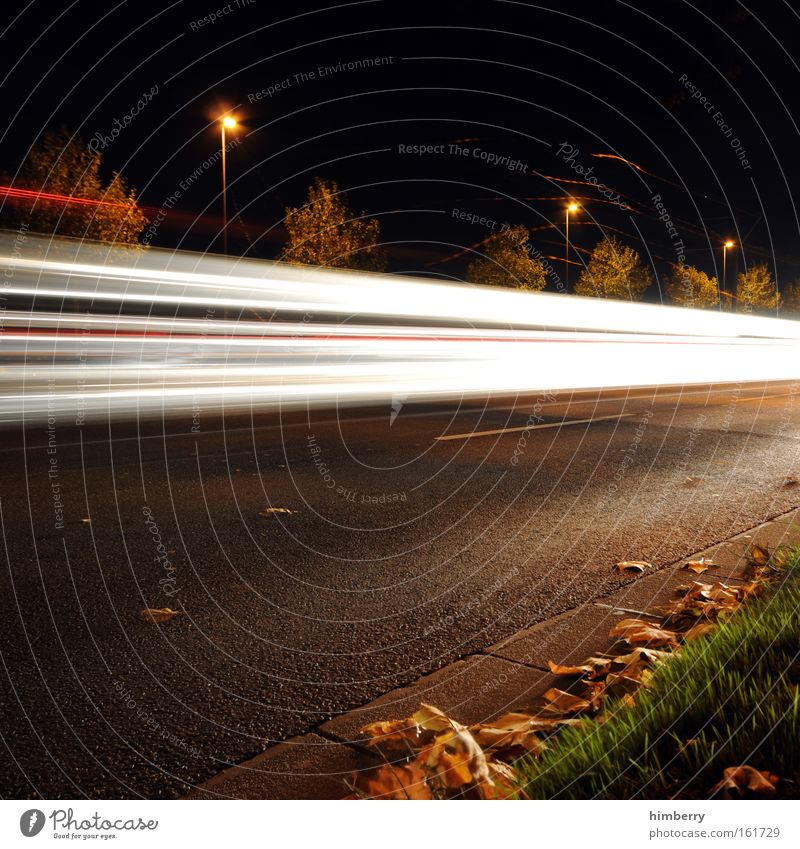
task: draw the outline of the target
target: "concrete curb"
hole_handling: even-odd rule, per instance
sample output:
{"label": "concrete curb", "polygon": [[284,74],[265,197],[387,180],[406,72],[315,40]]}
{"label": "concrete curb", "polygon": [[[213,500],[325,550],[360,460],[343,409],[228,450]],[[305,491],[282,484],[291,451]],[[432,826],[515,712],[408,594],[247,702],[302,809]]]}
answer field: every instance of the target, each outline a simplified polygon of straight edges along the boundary
{"label": "concrete curb", "polygon": [[[695,579],[735,583],[743,580],[746,566],[745,552],[751,544],[759,543],[772,549],[781,544],[800,541],[800,509],[796,509],[649,574],[644,574],[592,601],[518,632],[476,654],[466,656],[368,703],[325,722],[312,732],[271,747],[253,758],[228,769],[193,790],[184,798],[287,799],[336,799],[348,795],[345,780],[356,770],[367,769],[378,763],[376,754],[365,749],[359,729],[370,722],[406,717],[423,702],[432,704],[465,725],[484,721],[508,711],[521,708],[553,686],[568,689],[573,682],[551,675],[546,661],[564,664],[575,663],[613,647],[607,631],[620,619],[629,616],[661,618],[658,608],[674,597],[675,587]],[[712,559],[718,566],[699,576],[680,567],[687,562],[702,557]]]}

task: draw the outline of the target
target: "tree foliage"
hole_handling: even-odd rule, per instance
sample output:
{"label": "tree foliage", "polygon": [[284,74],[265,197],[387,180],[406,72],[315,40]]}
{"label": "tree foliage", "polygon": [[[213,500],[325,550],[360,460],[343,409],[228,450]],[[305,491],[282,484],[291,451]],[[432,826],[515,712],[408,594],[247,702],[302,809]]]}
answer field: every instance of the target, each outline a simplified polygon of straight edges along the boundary
{"label": "tree foliage", "polygon": [[307,204],[298,208],[287,208],[285,223],[289,236],[281,257],[285,261],[295,264],[345,268],[375,271],[383,271],[386,266],[385,252],[380,246],[380,225],[378,220],[365,218],[363,213],[359,216],[350,209],[345,194],[339,191],[336,181],[327,181],[317,177],[309,188]]}
{"label": "tree foliage", "polygon": [[639,300],[653,281],[650,272],[641,262],[638,252],[623,243],[613,236],[607,236],[594,248],[587,266],[581,273],[575,288],[576,294],[584,296],[628,300]]}
{"label": "tree foliage", "polygon": [[530,254],[529,233],[525,226],[517,225],[494,233],[487,239],[483,255],[470,262],[467,271],[467,278],[470,283],[511,287],[525,290],[538,291],[544,288],[547,282],[547,274],[543,264]]}
{"label": "tree foliage", "polygon": [[[129,188],[121,175],[115,171],[105,186],[100,173],[102,161],[101,153],[92,152],[80,137],[73,137],[69,130],[63,128],[57,131],[47,131],[30,150],[20,170],[17,186],[33,190],[38,196],[17,205],[15,218],[26,223],[29,229],[35,231],[91,239],[113,244],[137,244],[139,235],[147,225],[147,218],[137,204],[134,190]],[[43,198],[44,193],[72,198],[72,202]]]}
{"label": "tree foliage", "polygon": [[757,263],[737,275],[737,286],[736,290],[737,306],[738,311],[744,311],[752,309],[761,310],[775,310],[780,306],[781,298],[774,280],[766,263]]}
{"label": "tree foliage", "polygon": [[679,263],[674,266],[673,271],[667,281],[666,288],[667,294],[673,302],[681,305],[699,308],[717,307],[719,303],[718,283],[716,277],[712,277],[693,266]]}
{"label": "tree foliage", "polygon": [[781,304],[781,314],[786,313],[792,317],[800,317],[800,279],[796,280],[787,286],[783,294]]}

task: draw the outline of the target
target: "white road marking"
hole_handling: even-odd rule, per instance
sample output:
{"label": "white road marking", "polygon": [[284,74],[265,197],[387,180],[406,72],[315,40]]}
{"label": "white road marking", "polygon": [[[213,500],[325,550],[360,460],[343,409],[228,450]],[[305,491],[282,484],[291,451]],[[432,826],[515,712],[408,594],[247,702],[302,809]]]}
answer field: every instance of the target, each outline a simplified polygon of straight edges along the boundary
{"label": "white road marking", "polygon": [[564,420],[556,422],[521,426],[473,432],[461,434],[453,434],[436,437],[436,441],[445,441],[471,438],[526,431],[528,430],[564,427],[572,425],[585,424],[603,421],[613,420],[640,415],[642,413],[622,413],[613,415],[571,420]]}
{"label": "white road marking", "polygon": [[[534,425],[519,426],[467,433],[443,435],[435,438],[435,441],[446,441],[519,432],[529,430],[550,428],[612,420],[639,415],[638,411],[590,418],[578,419]],[[798,392],[787,393],[732,399],[734,404],[760,401],[768,399],[800,396]],[[648,400],[659,401],[662,396],[658,396],[654,399],[643,396],[630,396],[626,398],[610,399],[602,399],[598,402],[622,400],[632,401],[637,400]],[[539,406],[569,406],[592,402],[571,401],[573,402],[553,402],[545,403]],[[703,391],[696,393],[681,393],[684,394],[709,394]],[[665,414],[671,411],[660,411]]]}
{"label": "white road marking", "polygon": [[764,400],[769,399],[789,397],[800,397],[800,392],[790,392],[781,394],[767,395],[742,399],[736,399],[734,403],[744,403]]}

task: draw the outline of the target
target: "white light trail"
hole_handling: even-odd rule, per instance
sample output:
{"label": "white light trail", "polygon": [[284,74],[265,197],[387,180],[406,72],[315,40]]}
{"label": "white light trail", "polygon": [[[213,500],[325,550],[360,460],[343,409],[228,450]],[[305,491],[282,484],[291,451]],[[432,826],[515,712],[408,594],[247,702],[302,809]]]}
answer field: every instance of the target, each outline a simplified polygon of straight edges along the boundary
{"label": "white light trail", "polygon": [[[378,275],[154,251],[135,251],[31,238],[13,250],[0,237],[0,273],[9,308],[0,315],[0,424],[37,423],[51,418],[61,424],[142,416],[185,416],[197,412],[387,403],[396,395],[410,400],[445,400],[529,392],[800,379],[800,323],[769,318],[512,291]],[[246,320],[225,318],[242,309]]]}

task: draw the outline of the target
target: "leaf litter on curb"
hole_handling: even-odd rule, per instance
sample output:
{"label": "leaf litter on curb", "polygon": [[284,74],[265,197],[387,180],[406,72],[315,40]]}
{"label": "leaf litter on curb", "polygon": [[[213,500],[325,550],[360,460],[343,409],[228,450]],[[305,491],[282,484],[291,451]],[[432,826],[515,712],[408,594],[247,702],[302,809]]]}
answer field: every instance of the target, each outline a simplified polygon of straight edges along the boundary
{"label": "leaf litter on curb", "polygon": [[[644,619],[623,619],[610,630],[609,636],[622,638],[632,649],[626,653],[591,657],[581,664],[567,665],[547,661],[553,675],[576,678],[574,692],[552,687],[530,705],[486,722],[465,726],[431,705],[422,704],[419,710],[405,719],[374,722],[362,728],[368,746],[376,749],[387,759],[384,764],[353,774],[350,798],[415,799],[472,798],[477,799],[524,798],[524,789],[518,785],[512,765],[521,755],[537,756],[547,748],[547,740],[561,728],[587,721],[603,721],[612,712],[633,706],[638,688],[647,686],[654,666],[667,660],[683,643],[708,633],[746,601],[762,591],[765,580],[781,569],[785,560],[779,548],[772,554],[763,546],[753,545],[748,553],[751,581],[735,586],[697,581],[676,590],[682,595],[668,605],[660,625]],[[726,769],[722,780],[711,790],[714,794],[773,793],[779,777],[744,766]],[[694,562],[707,568],[714,564],[702,559]]]}
{"label": "leaf litter on curb", "polygon": [[693,572],[699,574],[706,572],[710,568],[716,568],[716,564],[710,559],[702,557],[699,560],[687,562],[682,568]]}

